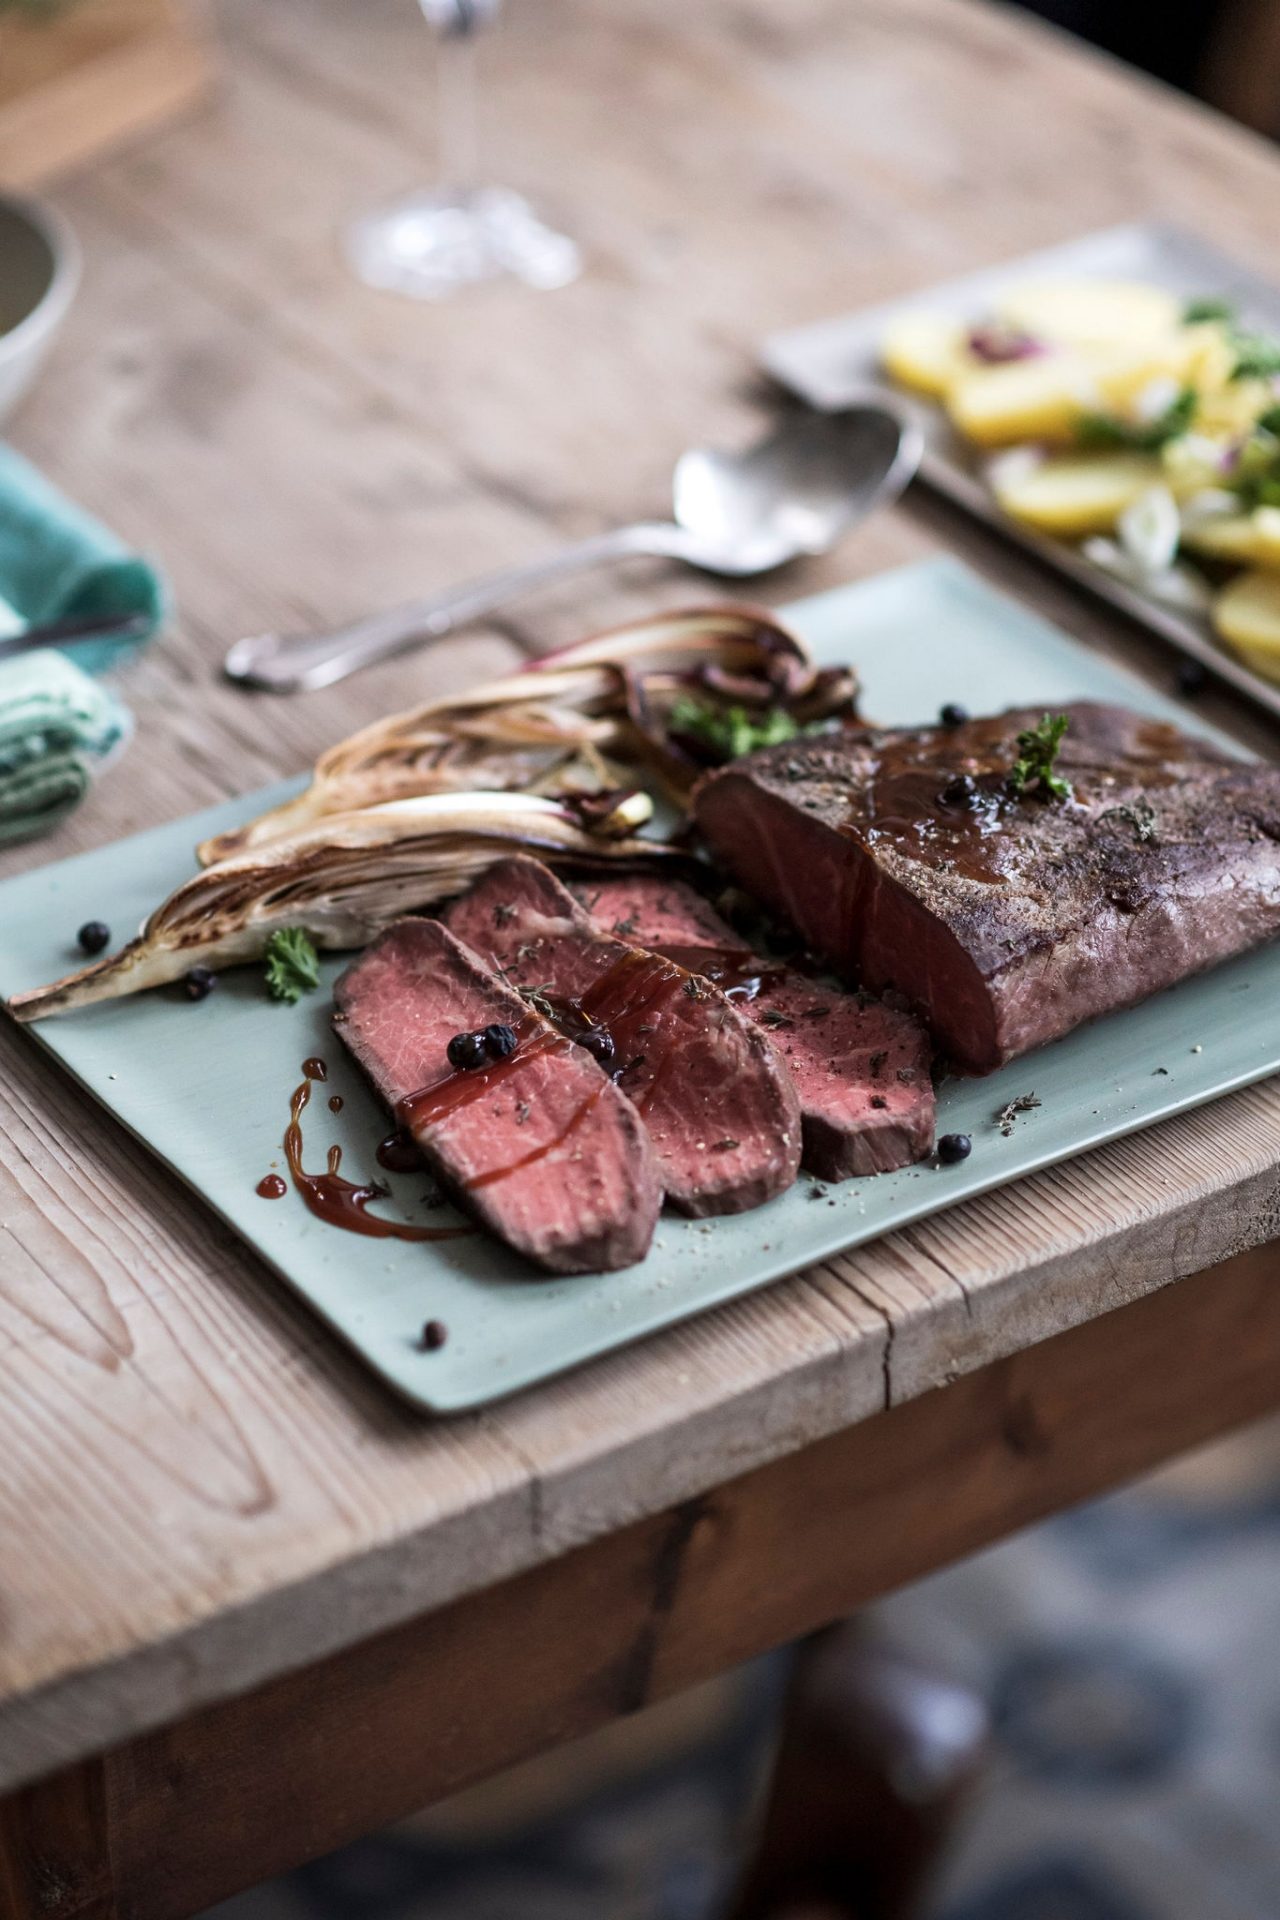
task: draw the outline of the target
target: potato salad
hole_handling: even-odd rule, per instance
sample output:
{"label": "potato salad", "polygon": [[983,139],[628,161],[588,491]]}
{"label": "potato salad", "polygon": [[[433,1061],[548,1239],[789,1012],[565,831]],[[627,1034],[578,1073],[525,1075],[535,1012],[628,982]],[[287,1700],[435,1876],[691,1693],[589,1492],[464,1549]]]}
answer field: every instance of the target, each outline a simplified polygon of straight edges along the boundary
{"label": "potato salad", "polygon": [[1001,507],[1015,520],[1044,534],[1076,541],[1091,561],[1166,605],[1208,614],[1220,638],[1259,674],[1280,682],[1280,339],[1245,327],[1228,302],[1208,296],[1188,301],[1154,285],[1113,281],[1052,281],[1012,290],[986,315],[967,323],[921,310],[897,320],[881,344],[882,365],[895,382],[941,403],[959,434],[984,453],[986,476]]}

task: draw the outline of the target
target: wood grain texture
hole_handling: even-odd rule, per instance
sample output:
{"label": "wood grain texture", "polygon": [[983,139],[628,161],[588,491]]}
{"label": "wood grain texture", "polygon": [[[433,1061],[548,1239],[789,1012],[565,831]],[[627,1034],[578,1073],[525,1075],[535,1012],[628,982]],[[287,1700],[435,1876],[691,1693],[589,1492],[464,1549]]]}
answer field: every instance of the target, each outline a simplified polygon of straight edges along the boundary
{"label": "wood grain texture", "polygon": [[180,0],[99,0],[64,19],[9,17],[0,22],[0,186],[24,189],[36,187],[97,155],[150,132],[198,99],[213,81],[209,51]]}
{"label": "wood grain texture", "polygon": [[810,1629],[1042,1515],[1113,1485],[1174,1452],[1280,1405],[1280,1255],[1266,1247],[1037,1345],[955,1384],[878,1415],[308,1669],[211,1708],[48,1781],[11,1804],[9,1820],[23,1836],[29,1895],[5,1920],[182,1920],[235,1890],[318,1854],[504,1766],[653,1702]]}
{"label": "wood grain texture", "polygon": [[[338,619],[660,504],[682,444],[747,437],[762,415],[752,351],[761,334],[1124,217],[1174,214],[1267,271],[1280,164],[1261,143],[1011,14],[955,0],[711,0],[677,19],[663,0],[557,0],[513,10],[493,64],[495,170],[528,185],[586,245],[588,274],[554,297],[495,287],[462,307],[421,307],[361,290],[340,265],[339,221],[423,175],[429,52],[402,0],[228,0],[222,12],[227,86],[216,102],[161,140],[98,169],[63,197],[87,247],[86,283],[46,378],[13,425],[19,445],[174,575],[180,620],[121,680],[140,722],[132,753],[55,839],[0,855],[0,873],[115,837],[304,766],[325,743],[389,707],[499,670],[516,656],[691,592],[674,568],[637,566],[522,606],[513,621],[290,702],[245,696],[216,678],[226,643],[264,625]],[[864,1249],[488,1413],[430,1426],[391,1403],[213,1220],[7,1025],[0,1046],[0,1787],[31,1779],[544,1564],[1275,1235],[1280,1227],[1280,1091],[1261,1086]],[[1167,656],[934,502],[913,499],[854,533],[832,557],[764,584],[773,602],[949,546],[1091,643],[1167,678]],[[1264,726],[1216,694],[1206,712],[1268,751]]]}

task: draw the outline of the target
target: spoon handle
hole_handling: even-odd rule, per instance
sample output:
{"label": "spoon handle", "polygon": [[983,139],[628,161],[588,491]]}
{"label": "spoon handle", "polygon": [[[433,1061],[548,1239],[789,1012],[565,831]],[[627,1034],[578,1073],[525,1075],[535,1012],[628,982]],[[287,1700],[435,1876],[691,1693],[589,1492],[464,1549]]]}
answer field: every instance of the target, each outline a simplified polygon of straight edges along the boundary
{"label": "spoon handle", "polygon": [[328,632],[310,635],[268,633],[240,640],[228,652],[224,665],[227,676],[243,684],[278,692],[315,689],[335,683],[360,668],[446,636],[517,596],[579,570],[628,556],[689,557],[686,534],[673,523],[640,523],[578,541],[531,563],[485,576],[439,595],[401,605]]}

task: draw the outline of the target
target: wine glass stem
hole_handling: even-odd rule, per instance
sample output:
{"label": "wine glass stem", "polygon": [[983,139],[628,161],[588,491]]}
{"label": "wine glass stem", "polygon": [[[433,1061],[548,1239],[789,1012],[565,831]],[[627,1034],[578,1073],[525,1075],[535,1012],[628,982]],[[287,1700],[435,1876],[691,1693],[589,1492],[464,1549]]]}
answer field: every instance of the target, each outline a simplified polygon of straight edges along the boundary
{"label": "wine glass stem", "polygon": [[479,187],[479,151],[477,49],[478,35],[472,31],[443,36],[438,48],[439,165],[444,188],[463,198]]}

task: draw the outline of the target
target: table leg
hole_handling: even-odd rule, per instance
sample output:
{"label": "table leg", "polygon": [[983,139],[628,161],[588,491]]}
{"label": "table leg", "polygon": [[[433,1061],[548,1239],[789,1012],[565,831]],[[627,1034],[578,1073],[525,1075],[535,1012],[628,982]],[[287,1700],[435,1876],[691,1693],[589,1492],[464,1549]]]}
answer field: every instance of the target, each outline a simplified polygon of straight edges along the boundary
{"label": "table leg", "polygon": [[856,1617],[812,1637],[799,1648],[784,1706],[779,1744],[757,1834],[724,1920],[780,1920],[809,1913],[827,1920],[910,1920],[932,1878],[981,1769],[989,1730],[986,1712],[977,1696],[883,1648],[868,1644]]}

